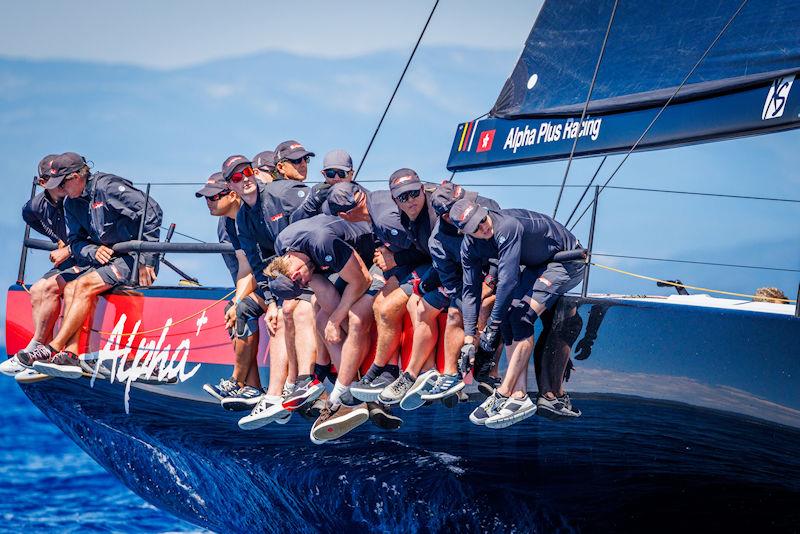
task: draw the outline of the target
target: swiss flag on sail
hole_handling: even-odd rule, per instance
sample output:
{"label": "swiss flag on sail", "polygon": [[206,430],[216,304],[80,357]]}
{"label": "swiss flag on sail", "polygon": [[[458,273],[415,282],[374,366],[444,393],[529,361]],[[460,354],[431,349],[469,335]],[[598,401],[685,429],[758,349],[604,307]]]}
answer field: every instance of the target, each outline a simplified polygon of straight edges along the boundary
{"label": "swiss flag on sail", "polygon": [[483,132],[479,135],[477,143],[476,152],[482,152],[491,150],[493,142],[493,140],[496,130],[489,130]]}

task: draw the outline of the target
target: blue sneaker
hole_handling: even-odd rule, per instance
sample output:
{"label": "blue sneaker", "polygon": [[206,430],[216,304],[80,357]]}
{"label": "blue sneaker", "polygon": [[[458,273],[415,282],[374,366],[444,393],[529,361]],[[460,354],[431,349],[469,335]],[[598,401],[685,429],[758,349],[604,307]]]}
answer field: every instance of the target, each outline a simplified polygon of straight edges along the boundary
{"label": "blue sneaker", "polygon": [[217,385],[209,384],[204,384],[203,389],[208,393],[220,401],[236,392],[240,389],[238,383],[232,378],[222,378]]}
{"label": "blue sneaker", "polygon": [[440,374],[434,386],[425,394],[421,395],[422,400],[437,400],[454,394],[462,390],[465,386],[461,373],[457,373],[453,374]]}
{"label": "blue sneaker", "polygon": [[221,400],[221,404],[224,409],[232,411],[239,411],[252,410],[254,406],[258,403],[264,391],[252,386],[246,385]]}

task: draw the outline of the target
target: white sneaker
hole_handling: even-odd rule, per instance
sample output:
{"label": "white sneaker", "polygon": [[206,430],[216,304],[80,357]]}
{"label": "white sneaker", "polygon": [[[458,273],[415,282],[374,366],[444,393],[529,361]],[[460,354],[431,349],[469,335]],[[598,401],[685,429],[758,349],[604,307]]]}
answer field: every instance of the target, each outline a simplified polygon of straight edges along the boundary
{"label": "white sneaker", "polygon": [[485,427],[496,429],[505,428],[530,417],[535,414],[537,407],[527,393],[522,399],[510,397],[505,401],[495,415],[489,417],[485,422]]}
{"label": "white sneaker", "polygon": [[0,373],[12,377],[28,368],[21,364],[15,355],[0,363]]}
{"label": "white sneaker", "polygon": [[489,418],[497,414],[500,408],[507,398],[499,394],[496,389],[486,399],[483,403],[476,408],[469,416],[470,421],[476,425],[483,426]]}
{"label": "white sneaker", "polygon": [[50,379],[54,377],[52,377],[47,375],[39,372],[33,369],[26,369],[14,375],[14,379],[19,383],[32,383]]}
{"label": "white sneaker", "polygon": [[436,369],[432,369],[419,376],[400,402],[401,409],[406,410],[414,410],[424,405],[426,401],[420,397],[431,390],[436,384],[439,377],[439,373]]}
{"label": "white sneaker", "polygon": [[264,426],[272,422],[286,417],[286,411],[282,405],[283,398],[281,396],[263,395],[261,399],[250,414],[240,419],[238,425],[241,429],[246,430],[256,429]]}

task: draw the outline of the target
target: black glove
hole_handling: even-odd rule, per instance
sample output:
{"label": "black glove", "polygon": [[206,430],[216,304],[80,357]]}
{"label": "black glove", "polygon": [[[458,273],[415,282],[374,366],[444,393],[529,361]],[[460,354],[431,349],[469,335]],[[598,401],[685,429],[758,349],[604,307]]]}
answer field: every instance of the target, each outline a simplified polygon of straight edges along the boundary
{"label": "black glove", "polygon": [[482,350],[493,354],[501,342],[501,337],[499,329],[499,324],[495,323],[490,323],[485,328],[480,337],[480,346]]}
{"label": "black glove", "polygon": [[587,359],[591,355],[593,342],[585,337],[576,344],[574,352],[576,360],[583,360]]}
{"label": "black glove", "polygon": [[473,365],[476,352],[476,347],[472,344],[464,344],[461,349],[458,364],[458,369],[463,378],[470,371]]}

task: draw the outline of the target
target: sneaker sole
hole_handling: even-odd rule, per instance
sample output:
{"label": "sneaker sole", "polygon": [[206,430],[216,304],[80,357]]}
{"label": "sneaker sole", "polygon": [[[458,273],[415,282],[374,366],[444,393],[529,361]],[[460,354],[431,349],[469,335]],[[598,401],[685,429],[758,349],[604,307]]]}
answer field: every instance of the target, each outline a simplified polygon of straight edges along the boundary
{"label": "sneaker sole", "polygon": [[286,416],[282,417],[278,417],[273,420],[277,424],[284,425],[288,423],[291,419],[292,417],[292,412],[287,412]]}
{"label": "sneaker sole", "polygon": [[564,410],[565,411],[557,411],[546,405],[537,405],[537,413],[541,416],[551,420],[560,420],[564,419],[577,418],[581,416],[581,412],[576,413]]}
{"label": "sneaker sole", "polygon": [[374,402],[378,401],[380,395],[383,389],[360,389],[351,386],[350,391],[353,396],[357,399],[363,402]]}
{"label": "sneaker sole", "polygon": [[505,428],[522,421],[534,415],[537,411],[535,404],[532,409],[526,410],[520,410],[514,413],[513,415],[500,417],[497,415],[486,420],[485,424],[486,428],[497,429]]}
{"label": "sneaker sole", "polygon": [[261,397],[256,397],[251,399],[247,399],[226,397],[227,398],[221,399],[221,405],[225,410],[232,411],[241,411],[252,410],[258,403]]}
{"label": "sneaker sole", "polygon": [[424,400],[436,400],[445,398],[455,394],[462,390],[466,384],[462,381],[454,386],[447,390],[443,392],[436,394],[426,394],[420,396]]}
{"label": "sneaker sole", "polygon": [[52,379],[53,377],[40,373],[32,369],[27,369],[22,371],[14,376],[15,382],[26,384],[38,382]]}
{"label": "sneaker sole", "polygon": [[399,417],[390,414],[379,408],[374,408],[369,411],[369,419],[373,424],[375,426],[383,430],[394,430],[398,429],[402,426],[403,420]]}
{"label": "sneaker sole", "polygon": [[270,415],[256,416],[258,417],[245,416],[239,420],[238,425],[242,430],[251,430],[260,428],[287,416],[282,414],[286,412],[282,410],[278,412]]}
{"label": "sneaker sole", "polygon": [[426,400],[421,397],[426,387],[433,387],[435,383],[430,383],[431,378],[439,373],[435,370],[429,370],[418,377],[414,384],[400,401],[400,405],[401,409],[408,411],[416,410],[424,405]]}
{"label": "sneaker sole", "polygon": [[221,402],[226,397],[224,397],[215,391],[213,387],[212,388],[210,384],[203,384],[203,391],[204,391],[216,399]]}
{"label": "sneaker sole", "polygon": [[46,362],[34,362],[33,369],[39,373],[54,377],[72,379],[80,379],[83,375],[83,370],[78,366],[61,366]]}
{"label": "sneaker sole", "polygon": [[312,389],[308,390],[307,394],[303,396],[299,396],[285,401],[282,404],[283,408],[288,411],[293,411],[301,408],[311,402],[315,401],[325,390],[324,386],[320,383]]}
{"label": "sneaker sole", "polygon": [[351,412],[344,417],[334,418],[315,428],[312,428],[311,436],[318,441],[329,441],[338,439],[367,421],[369,418],[369,412],[365,407]]}

